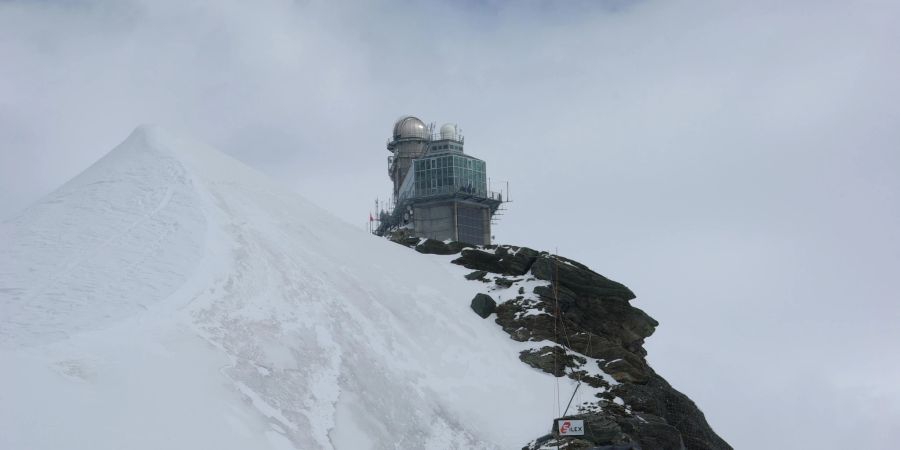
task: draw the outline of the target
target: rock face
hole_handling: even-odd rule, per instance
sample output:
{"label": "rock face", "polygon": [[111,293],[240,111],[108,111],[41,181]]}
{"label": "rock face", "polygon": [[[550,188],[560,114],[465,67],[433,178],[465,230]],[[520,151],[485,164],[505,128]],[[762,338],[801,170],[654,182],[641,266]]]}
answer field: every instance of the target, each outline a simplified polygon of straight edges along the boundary
{"label": "rock face", "polygon": [[495,312],[496,307],[496,302],[488,295],[479,292],[472,300],[470,306],[481,318],[486,318]]}
{"label": "rock face", "polygon": [[461,251],[461,257],[452,262],[474,270],[482,270],[503,275],[516,276],[526,275],[538,258],[539,253],[531,249],[511,246],[489,246],[484,249],[466,248]]}
{"label": "rock face", "polygon": [[654,332],[659,322],[628,302],[636,297],[630,289],[593,271],[576,261],[523,247],[509,246],[486,246],[478,249],[464,244],[392,235],[391,240],[426,254],[460,255],[451,262],[474,271],[465,277],[493,289],[515,293],[497,305],[490,296],[479,294],[472,301],[472,307],[482,318],[496,312],[496,323],[516,341],[552,343],[521,352],[519,357],[525,364],[557,377],[567,376],[597,389],[596,400],[577,406],[575,413],[566,418],[585,420],[586,435],[577,438],[546,435],[524,448],[554,447],[558,444],[570,449],[609,446],[614,448],[719,450],[732,448],[712,430],[701,411],[689,398],[672,387],[647,364],[644,340]]}

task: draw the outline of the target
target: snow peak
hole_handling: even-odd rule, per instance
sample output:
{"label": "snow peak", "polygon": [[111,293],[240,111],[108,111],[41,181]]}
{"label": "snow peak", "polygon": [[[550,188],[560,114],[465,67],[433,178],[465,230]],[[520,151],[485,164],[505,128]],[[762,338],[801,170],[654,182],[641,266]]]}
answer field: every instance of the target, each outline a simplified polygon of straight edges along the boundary
{"label": "snow peak", "polygon": [[558,435],[563,436],[580,436],[584,435],[584,427],[583,420],[562,420],[558,422]]}

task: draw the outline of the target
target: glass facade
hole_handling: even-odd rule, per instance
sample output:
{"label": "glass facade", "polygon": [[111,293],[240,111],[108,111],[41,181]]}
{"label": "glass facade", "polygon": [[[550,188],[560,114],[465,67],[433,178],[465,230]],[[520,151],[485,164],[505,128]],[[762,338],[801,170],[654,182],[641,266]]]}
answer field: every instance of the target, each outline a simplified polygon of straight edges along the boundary
{"label": "glass facade", "polygon": [[486,197],[487,193],[485,162],[465,155],[451,154],[445,154],[414,160],[413,177],[407,189],[414,191],[407,193],[417,197],[423,197],[460,192]]}
{"label": "glass facade", "polygon": [[452,152],[463,152],[463,146],[459,144],[451,143],[447,143],[444,141],[439,143],[430,145],[428,149],[435,150],[448,150]]}

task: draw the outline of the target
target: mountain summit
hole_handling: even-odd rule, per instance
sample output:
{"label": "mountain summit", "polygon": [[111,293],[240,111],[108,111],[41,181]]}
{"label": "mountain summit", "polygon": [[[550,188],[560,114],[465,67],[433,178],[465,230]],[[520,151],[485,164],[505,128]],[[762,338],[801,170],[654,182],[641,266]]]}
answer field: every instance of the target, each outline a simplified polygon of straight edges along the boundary
{"label": "mountain summit", "polygon": [[467,302],[478,289],[450,267],[352,227],[242,164],[202,144],[145,125],[85,172],[1,226],[0,260],[0,379],[6,388],[0,395],[0,449],[376,448],[516,448],[549,425],[553,397],[547,376],[521,364],[517,357],[524,345],[506,338],[496,326],[473,315]]}
{"label": "mountain summit", "polygon": [[[417,252],[354,228],[214,148],[144,125],[93,166],[0,227],[0,382],[0,448],[9,449],[423,449],[505,449],[541,446],[563,400],[576,396],[575,409],[591,430],[591,443],[628,443],[648,448],[729,448],[709,428],[698,409],[646,365],[642,340],[653,332],[656,321],[627,303],[634,296],[629,289],[571,261],[519,247],[479,247],[399,237],[394,239]],[[572,329],[572,343],[551,331],[557,318]]]}

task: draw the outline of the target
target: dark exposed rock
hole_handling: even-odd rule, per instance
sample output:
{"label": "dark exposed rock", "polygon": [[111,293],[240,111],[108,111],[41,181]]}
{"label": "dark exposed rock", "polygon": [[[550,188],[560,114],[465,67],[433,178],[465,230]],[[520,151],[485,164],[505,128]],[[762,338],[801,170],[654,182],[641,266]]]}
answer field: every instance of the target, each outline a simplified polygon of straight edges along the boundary
{"label": "dark exposed rock", "polygon": [[[595,401],[577,405],[578,415],[569,417],[585,420],[586,435],[578,438],[545,436],[526,447],[536,449],[539,441],[555,442],[568,449],[616,449],[639,448],[643,450],[671,449],[724,450],[732,448],[712,430],[701,411],[688,397],[674,389],[647,364],[643,340],[653,334],[659,322],[629,303],[636,296],[626,286],[605,277],[574,261],[523,247],[503,246],[467,247],[463,244],[392,235],[390,239],[420,252],[446,255],[460,253],[453,263],[474,270],[465,278],[487,282],[491,279],[500,287],[512,287],[522,277],[547,281],[548,285],[535,287],[532,296],[519,286],[517,297],[498,304],[489,296],[481,293],[473,299],[471,307],[483,318],[496,311],[496,323],[516,341],[548,341],[556,344],[521,352],[519,357],[526,364],[555,376],[568,376],[600,390]],[[619,383],[611,386],[603,376],[591,374],[599,369]],[[585,357],[595,358],[599,363],[589,363]]]}
{"label": "dark exposed rock", "polygon": [[623,358],[619,358],[607,363],[601,363],[601,369],[612,377],[618,382],[623,383],[627,382],[643,384],[647,382],[650,376],[645,364],[641,363],[636,364]]}
{"label": "dark exposed rock", "polygon": [[478,270],[470,273],[465,276],[466,279],[471,280],[477,280],[485,282],[490,282],[484,278],[487,274],[487,272],[482,270]]}
{"label": "dark exposed rock", "polygon": [[578,295],[596,298],[616,298],[624,300],[630,300],[635,298],[634,293],[624,285],[602,276],[577,262],[560,257],[543,254],[535,260],[531,267],[532,274],[537,278],[542,280],[553,281],[558,278],[560,286],[564,287]]}
{"label": "dark exposed rock", "polygon": [[[574,350],[578,351],[588,356],[602,360],[611,361],[618,359],[624,359],[633,365],[640,365],[644,364],[643,349],[639,348],[640,352],[629,349],[622,345],[619,341],[612,339],[609,335],[599,334],[584,330],[586,331],[577,331],[568,335],[568,341]],[[568,328],[578,330],[578,325],[574,323]]]}
{"label": "dark exposed rock", "polygon": [[470,306],[480,317],[485,318],[489,316],[495,311],[497,304],[490,296],[479,292],[472,300]]}
{"label": "dark exposed rock", "polygon": [[537,258],[538,254],[535,250],[523,247],[503,246],[494,249],[493,253],[473,248],[466,248],[461,251],[461,256],[452,262],[474,270],[482,270],[503,275],[520,276],[527,273]]}
{"label": "dark exposed rock", "polygon": [[619,425],[621,430],[639,442],[641,450],[682,450],[686,448],[680,432],[665,420],[657,416],[649,414],[636,414],[632,416],[619,416],[616,421]]}
{"label": "dark exposed rock", "polygon": [[539,448],[543,446],[547,443],[553,440],[554,436],[552,434],[548,434],[538,438],[533,441],[528,445],[522,448],[522,450],[531,450]]}
{"label": "dark exposed rock", "polygon": [[413,236],[405,230],[399,230],[392,233],[388,236],[391,241],[411,248],[415,247],[420,242],[421,238]]}
{"label": "dark exposed rock", "polygon": [[[618,298],[598,298],[576,293],[565,287],[559,287],[559,319],[552,315],[556,305],[553,285],[534,289],[539,298],[538,304],[517,299],[498,304],[496,321],[514,340],[525,341],[549,340],[568,347],[579,353],[600,360],[600,368],[621,384],[612,387],[607,399],[617,394],[640,415],[641,420],[624,413],[613,414],[611,404],[589,415],[598,419],[615,420],[626,434],[644,449],[730,449],[728,445],[711,430],[702,414],[690,400],[673,389],[646,364],[643,339],[653,333],[657,322],[625,300]],[[586,377],[587,372],[576,366],[579,361],[560,357],[566,351],[561,348],[552,353],[545,346],[542,351],[522,352],[520,359],[532,366],[558,376],[569,370],[569,376],[596,387],[607,387],[604,379]],[[524,314],[536,308],[542,310],[545,314]],[[567,330],[567,336],[562,336],[561,329]],[[555,353],[557,364],[552,361]]]}
{"label": "dark exposed rock", "polygon": [[545,340],[553,340],[557,338],[557,334],[554,329],[554,320],[552,316],[546,314],[534,315],[522,315],[526,310],[522,300],[516,299],[499,304],[497,308],[497,317],[496,322],[515,340],[523,342],[530,340],[538,341]]}
{"label": "dark exposed rock", "polygon": [[415,250],[421,253],[427,254],[450,255],[459,253],[467,245],[459,242],[445,242],[432,239],[424,239],[422,242],[415,246]]}
{"label": "dark exposed rock", "polygon": [[704,415],[691,399],[676,390],[660,376],[654,374],[646,384],[623,383],[613,387],[613,392],[620,397],[636,411],[659,416],[678,430],[682,437],[686,448],[691,449],[730,449],[731,447],[714,432],[707,422]]}
{"label": "dark exposed rock", "polygon": [[[599,376],[591,374],[584,370],[573,370],[569,375],[570,378],[581,381],[589,386],[596,388],[609,388],[610,386],[608,382],[603,378]],[[612,394],[609,394],[611,400],[612,398]]]}
{"label": "dark exposed rock", "polygon": [[577,368],[584,364],[588,361],[582,357],[567,353],[565,349],[559,346],[545,346],[539,349],[523,350],[520,354],[519,359],[529,365],[533,367],[558,377],[565,376],[567,368]]}
{"label": "dark exposed rock", "polygon": [[521,281],[522,280],[507,279],[509,278],[500,277],[496,277],[494,280],[495,284],[500,287],[507,288],[511,287],[514,282]]}
{"label": "dark exposed rock", "polygon": [[[617,450],[683,450],[690,447],[685,445],[679,431],[662,418],[651,414],[630,414],[616,404],[606,403],[604,407],[555,420],[553,424],[554,434],[535,441],[525,449],[536,449],[541,445],[553,447],[555,443],[565,448]],[[555,434],[560,420],[584,420],[584,435],[577,437],[560,437]]]}
{"label": "dark exposed rock", "polygon": [[[572,301],[565,304],[561,300],[559,306],[561,317],[557,323],[552,313],[556,306],[554,299],[547,297],[552,289],[548,287],[537,287],[535,292],[540,294],[540,302],[536,305],[526,305],[519,301],[506,302],[498,306],[498,314],[497,323],[516,340],[549,340],[566,345],[571,345],[572,349],[591,357],[610,361],[623,358],[634,365],[642,365],[645,352],[642,346],[644,337],[652,332],[655,321],[641,311],[620,300],[595,300],[572,297]],[[524,314],[528,308],[536,308],[547,314]]]}
{"label": "dark exposed rock", "polygon": [[564,286],[559,286],[554,293],[554,288],[547,286],[537,286],[534,291],[545,302],[555,304],[558,296],[559,309],[563,317],[572,321],[585,330],[595,334],[614,337],[616,341],[627,347],[636,353],[643,353],[642,345],[644,339],[653,333],[658,322],[638,308],[632,306],[626,301],[616,297],[599,298],[573,291]]}

